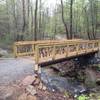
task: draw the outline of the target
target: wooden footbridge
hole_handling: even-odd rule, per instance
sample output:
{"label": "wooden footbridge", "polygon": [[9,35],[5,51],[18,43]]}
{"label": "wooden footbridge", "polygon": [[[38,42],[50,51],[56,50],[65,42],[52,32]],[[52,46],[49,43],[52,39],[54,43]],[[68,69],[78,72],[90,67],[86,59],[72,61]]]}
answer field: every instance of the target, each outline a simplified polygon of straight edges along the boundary
{"label": "wooden footbridge", "polygon": [[98,40],[84,40],[79,39],[75,40],[53,40],[37,41],[22,41],[14,43],[14,53],[15,57],[31,56],[32,56],[36,64],[41,64],[49,62],[54,62],[58,60],[74,57],[81,56],[81,55],[85,55],[98,52],[99,50],[99,43],[100,41]]}

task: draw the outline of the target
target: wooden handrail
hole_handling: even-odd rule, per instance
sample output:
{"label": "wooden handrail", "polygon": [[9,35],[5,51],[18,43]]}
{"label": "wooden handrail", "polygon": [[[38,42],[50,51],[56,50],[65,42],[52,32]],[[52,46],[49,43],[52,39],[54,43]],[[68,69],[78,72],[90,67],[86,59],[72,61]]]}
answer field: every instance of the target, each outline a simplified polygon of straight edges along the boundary
{"label": "wooden handrail", "polygon": [[33,59],[34,57],[36,63],[38,64],[39,63],[45,62],[53,60],[55,60],[67,57],[76,56],[83,54],[94,52],[95,52],[99,50],[100,41],[98,40],[64,40],[60,41],[56,40],[50,41],[52,40],[48,40],[44,41],[27,41],[23,42],[25,41],[20,42],[22,41],[14,43],[14,53],[15,57],[26,56],[33,56]]}

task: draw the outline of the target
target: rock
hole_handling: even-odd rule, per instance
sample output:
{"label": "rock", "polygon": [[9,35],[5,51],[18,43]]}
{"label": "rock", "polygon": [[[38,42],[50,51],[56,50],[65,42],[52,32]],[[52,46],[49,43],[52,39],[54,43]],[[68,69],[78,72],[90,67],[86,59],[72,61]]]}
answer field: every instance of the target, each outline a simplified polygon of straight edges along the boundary
{"label": "rock", "polygon": [[27,100],[37,100],[36,96],[28,95]]}
{"label": "rock", "polygon": [[45,91],[47,90],[45,89],[47,89],[45,85],[44,84],[42,89]]}
{"label": "rock", "polygon": [[28,94],[24,93],[23,94],[19,96],[18,100],[27,100],[27,95]]}
{"label": "rock", "polygon": [[0,48],[0,57],[8,55],[8,52],[7,51]]}
{"label": "rock", "polygon": [[34,83],[34,85],[39,85],[40,81],[40,80],[41,79],[37,78]]}
{"label": "rock", "polygon": [[59,73],[52,68],[48,67],[44,68],[42,68],[42,74],[43,72],[50,76],[53,76],[58,74]]}
{"label": "rock", "polygon": [[28,76],[22,81],[21,85],[27,86],[32,84],[36,79],[36,75],[32,76]]}
{"label": "rock", "polygon": [[40,83],[38,88],[41,90],[43,88],[43,84],[41,83]]}
{"label": "rock", "polygon": [[95,87],[96,83],[96,76],[95,72],[91,69],[86,69],[86,78],[85,83],[87,86],[91,88],[91,87]]}
{"label": "rock", "polygon": [[28,85],[26,89],[27,93],[28,91],[33,97],[36,93],[37,95],[37,93],[34,86],[30,85]]}

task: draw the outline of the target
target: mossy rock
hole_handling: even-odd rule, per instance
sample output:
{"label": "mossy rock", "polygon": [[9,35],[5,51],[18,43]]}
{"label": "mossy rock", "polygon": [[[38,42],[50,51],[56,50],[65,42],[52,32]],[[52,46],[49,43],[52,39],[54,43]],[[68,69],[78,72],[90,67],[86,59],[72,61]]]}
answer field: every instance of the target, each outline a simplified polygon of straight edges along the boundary
{"label": "mossy rock", "polygon": [[86,75],[85,84],[88,85],[86,86],[91,88],[96,86],[96,77],[95,73],[91,70],[86,70]]}

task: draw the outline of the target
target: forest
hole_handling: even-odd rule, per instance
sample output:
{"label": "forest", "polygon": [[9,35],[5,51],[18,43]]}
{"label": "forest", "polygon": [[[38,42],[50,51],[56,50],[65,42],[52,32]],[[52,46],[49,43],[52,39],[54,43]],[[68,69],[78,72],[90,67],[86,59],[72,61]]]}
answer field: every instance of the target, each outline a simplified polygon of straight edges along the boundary
{"label": "forest", "polygon": [[48,3],[50,2],[43,0],[0,0],[0,41],[6,44],[10,44],[15,41],[30,40],[44,40],[60,38],[60,37],[69,39],[76,38],[90,39],[94,39],[98,38],[100,30],[100,1],[98,0],[55,0],[55,4],[53,6]]}
{"label": "forest", "polygon": [[100,100],[100,0],[0,0],[0,100]]}

